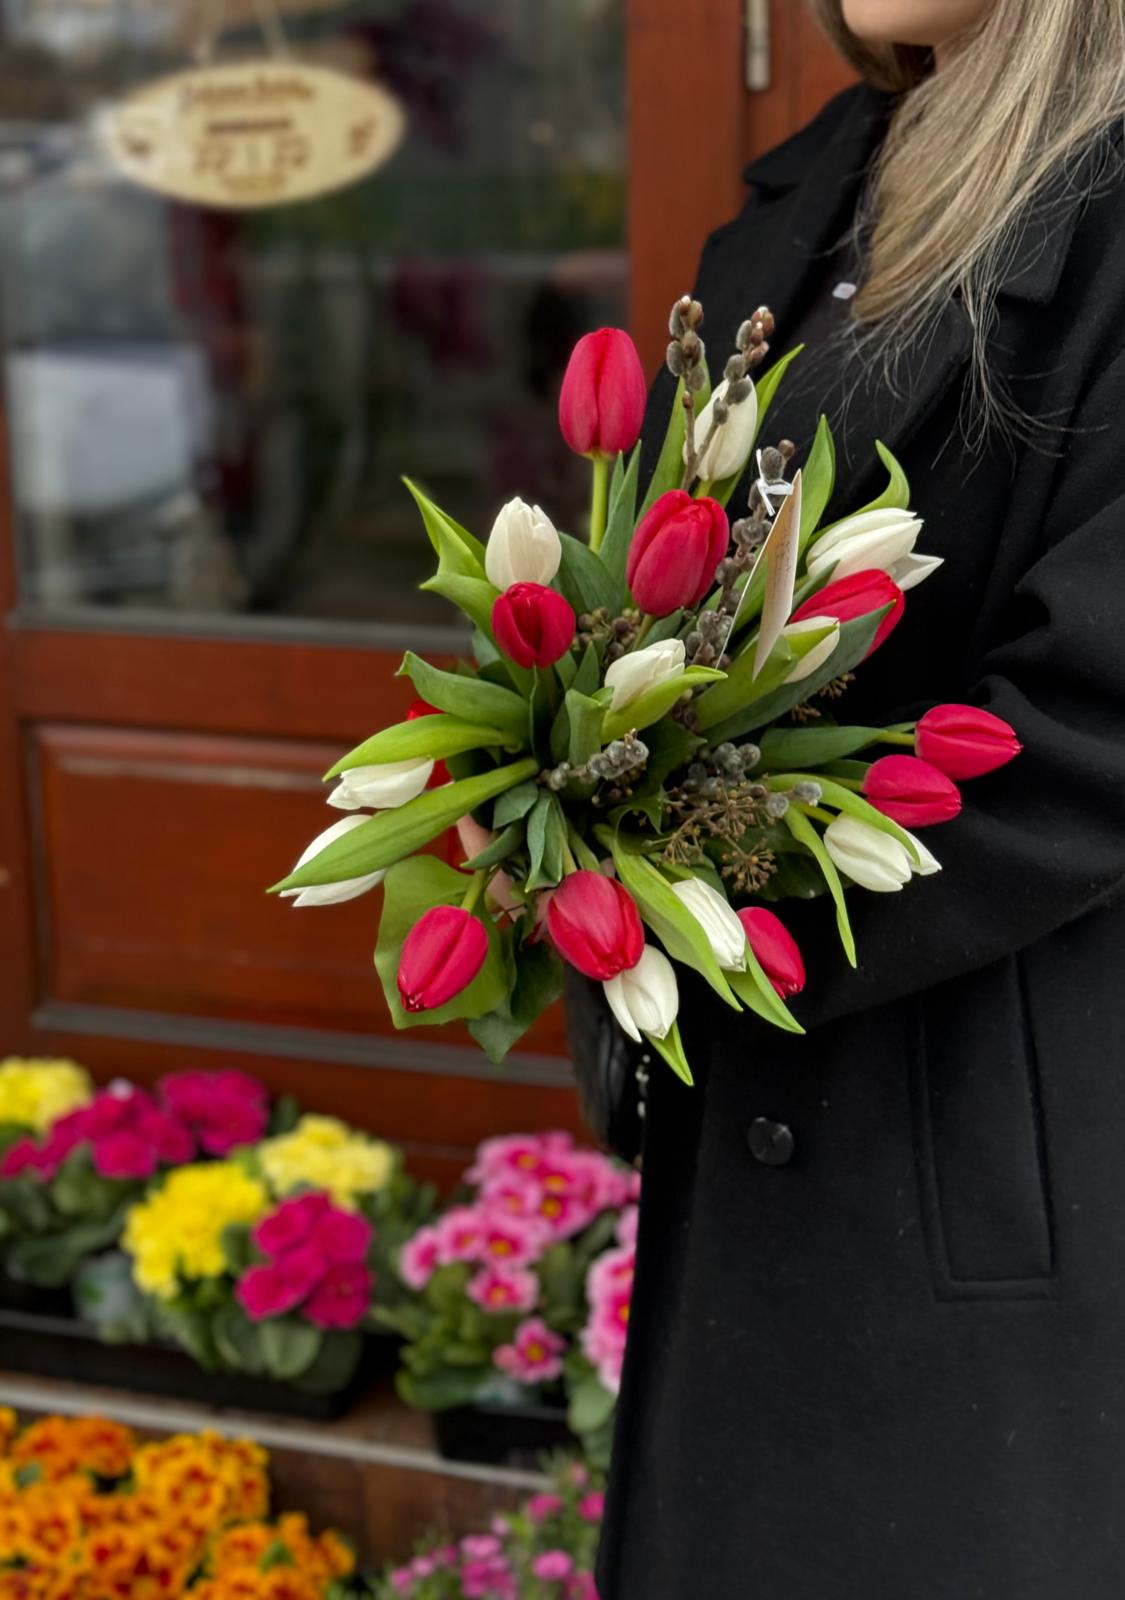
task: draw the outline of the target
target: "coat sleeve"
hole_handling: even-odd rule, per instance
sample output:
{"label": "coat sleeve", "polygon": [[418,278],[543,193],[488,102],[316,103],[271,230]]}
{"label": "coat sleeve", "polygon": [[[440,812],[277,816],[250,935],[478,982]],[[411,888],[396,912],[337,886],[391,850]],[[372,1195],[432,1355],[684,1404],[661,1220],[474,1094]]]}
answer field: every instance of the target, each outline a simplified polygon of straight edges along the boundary
{"label": "coat sleeve", "polygon": [[1125,893],[1125,468],[1119,447],[1120,418],[1125,414],[1125,354],[1112,363],[1088,394],[1067,443],[1068,456],[1045,520],[1051,541],[1016,586],[1017,608],[1026,625],[985,655],[971,699],[1011,723],[1025,747],[1022,756],[999,772],[967,784],[961,817],[924,835],[945,870],[932,877],[916,878],[899,895],[848,890],[860,969],[852,972],[829,931],[833,918],[823,902],[801,905],[792,924],[805,946],[810,985],[794,1009],[808,1028],[940,984],[1019,951]]}

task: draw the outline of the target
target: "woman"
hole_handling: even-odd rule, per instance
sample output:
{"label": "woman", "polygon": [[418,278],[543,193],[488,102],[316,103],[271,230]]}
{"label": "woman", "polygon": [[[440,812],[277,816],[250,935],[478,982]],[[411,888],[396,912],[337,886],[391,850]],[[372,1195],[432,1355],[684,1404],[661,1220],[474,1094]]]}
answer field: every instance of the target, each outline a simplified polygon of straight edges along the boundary
{"label": "woman", "polygon": [[[716,371],[743,316],[763,299],[778,317],[777,350],[803,336],[825,351],[770,416],[767,433],[807,443],[820,394],[839,433],[838,509],[857,509],[883,487],[873,444],[880,437],[903,459],[941,572],[907,597],[908,617],[835,709],[848,722],[880,721],[941,701],[975,701],[1013,723],[1026,747],[1019,761],[975,785],[963,818],[927,838],[946,869],[896,897],[854,893],[859,973],[845,966],[823,901],[784,910],[806,954],[805,1038],[781,1036],[689,989],[680,1015],[698,1086],[688,1090],[655,1061],[648,1086],[638,1270],[600,1574],[602,1600],[1120,1600],[1125,1591],[1125,659],[1125,188],[1120,121],[1125,110],[1125,0],[818,0],[817,10],[868,80],[748,170],[751,197],[740,217],[707,240],[697,285]],[[665,379],[654,390],[647,438],[660,439],[672,393]]]}

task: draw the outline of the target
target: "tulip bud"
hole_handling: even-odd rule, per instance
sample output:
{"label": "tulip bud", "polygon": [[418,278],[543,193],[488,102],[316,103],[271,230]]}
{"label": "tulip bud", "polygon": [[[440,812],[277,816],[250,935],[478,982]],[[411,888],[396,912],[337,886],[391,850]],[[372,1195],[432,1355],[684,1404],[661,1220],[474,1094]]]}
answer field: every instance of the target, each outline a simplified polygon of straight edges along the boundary
{"label": "tulip bud", "polygon": [[878,569],[888,572],[894,564],[910,556],[922,529],[922,521],[912,512],[892,508],[861,513],[845,519],[815,542],[809,554],[807,565],[808,577],[815,578],[824,575],[831,569],[837,581],[858,572]]}
{"label": "tulip bud", "polygon": [[640,434],[647,398],[647,387],[638,352],[628,334],[619,329],[603,328],[580,338],[570,358],[559,396],[559,424],[568,446],[578,454],[611,458],[632,448]]}
{"label": "tulip bud", "polygon": [[412,1014],[441,1007],[469,986],[480,971],[488,954],[488,935],[480,920],[461,906],[439,905],[426,912],[406,936],[399,961],[397,984],[404,1010]]}
{"label": "tulip bud", "polygon": [[905,830],[917,854],[917,860],[911,859],[910,865],[913,874],[920,876],[930,876],[942,871],[940,862],[916,836]]}
{"label": "tulip bud", "polygon": [[881,622],[868,653],[868,657],[883,643],[901,619],[905,608],[904,596],[895,583],[882,571],[868,570],[834,581],[805,601],[792,615],[790,623],[802,621],[812,617],[832,616],[844,623],[890,606],[891,608]]}
{"label": "tulip bud", "polygon": [[943,558],[913,553],[893,563],[888,569],[888,574],[897,585],[904,592],[918,586],[945,564]]}
{"label": "tulip bud", "polygon": [[746,937],[740,921],[724,895],[703,879],[691,878],[671,884],[673,892],[702,928],[717,962],[724,971],[742,971],[746,965]]}
{"label": "tulip bud", "polygon": [[1022,747],[1011,725],[989,712],[969,705],[948,704],[934,707],[923,716],[916,726],[915,745],[918,755],[952,778],[965,780],[984,775],[1008,763],[1021,752]]}
{"label": "tulip bud", "polygon": [[729,545],[729,527],[724,509],[708,496],[696,499],[681,490],[671,490],[660,496],[639,523],[629,547],[626,570],[627,583],[640,609],[657,617],[665,617],[677,609],[696,605],[715,582],[715,572]]}
{"label": "tulip bud", "polygon": [[752,952],[779,996],[785,999],[802,991],[806,982],[806,974],[799,947],[787,928],[773,912],[763,907],[749,907],[738,912],[738,917]]}
{"label": "tulip bud", "polygon": [[[441,714],[437,708],[420,698],[416,698],[409,707],[406,716],[406,721],[412,721],[424,716]],[[445,760],[437,760],[433,765],[433,770],[427,782],[426,788],[439,787],[450,781],[450,774]]]}
{"label": "tulip bud", "polygon": [[625,1033],[638,1043],[647,1035],[660,1039],[665,1038],[675,1022],[679,1006],[678,985],[672,964],[656,946],[646,944],[637,963],[630,969],[604,982],[604,992],[612,1012]]}
{"label": "tulip bud", "polygon": [[657,642],[621,656],[605,669],[604,683],[614,691],[610,709],[616,711],[630,703],[651,687],[684,674],[686,657],[684,641],[677,639],[671,639]]}
{"label": "tulip bud", "polygon": [[926,761],[910,755],[889,755],[878,760],[869,767],[863,782],[863,794],[879,811],[904,827],[914,828],[953,820],[961,811],[961,794],[950,778]]}
{"label": "tulip bud", "polygon": [[638,964],[644,947],[644,935],[637,904],[620,882],[593,870],[583,870],[568,875],[551,896],[547,914],[548,934],[562,956],[586,976],[605,981]]}
{"label": "tulip bud", "polygon": [[[362,895],[381,882],[385,875],[385,870],[378,870],[371,873],[334,883],[281,890],[281,898],[293,899],[295,907],[328,905],[342,903]],[[331,844],[368,820],[367,816],[349,816],[340,819],[315,837],[300,856],[293,871],[305,865]]]}
{"label": "tulip bud", "polygon": [[836,651],[840,638],[840,628],[837,620],[830,616],[815,616],[787,624],[782,633],[783,638],[819,630],[828,627],[833,630],[799,659],[783,681],[787,684],[799,682],[809,677],[826,663]]}
{"label": "tulip bud", "polygon": [[840,815],[829,825],[824,834],[824,843],[830,857],[837,868],[861,887],[876,892],[894,892],[900,890],[912,878],[913,864],[908,850],[899,840],[869,824],[849,815]]}
{"label": "tulip bud", "polygon": [[559,569],[562,552],[560,538],[550,518],[537,506],[530,506],[517,496],[507,503],[496,517],[485,551],[485,571],[490,582],[498,589],[504,590],[519,582],[550,583]]}
{"label": "tulip bud", "polygon": [[574,640],[576,623],[574,611],[564,597],[556,591],[537,583],[519,582],[506,589],[495,601],[491,616],[492,626],[497,645],[516,664],[524,668],[550,666],[565,654]]}
{"label": "tulip bud", "polygon": [[[697,475],[702,480],[717,482],[741,473],[750,458],[757,431],[759,408],[757,394],[751,383],[748,396],[736,404],[732,399],[730,381],[724,380],[717,387],[695,421],[694,436],[699,445],[703,445],[710,430],[717,405],[727,413],[710,442],[702,452],[697,463]],[[685,443],[683,460],[687,461],[687,448]]]}
{"label": "tulip bud", "polygon": [[434,768],[434,762],[424,758],[413,758],[408,760],[361,766],[349,770],[342,774],[336,787],[327,798],[327,803],[337,809],[351,811],[366,807],[391,810],[413,799],[426,788]]}

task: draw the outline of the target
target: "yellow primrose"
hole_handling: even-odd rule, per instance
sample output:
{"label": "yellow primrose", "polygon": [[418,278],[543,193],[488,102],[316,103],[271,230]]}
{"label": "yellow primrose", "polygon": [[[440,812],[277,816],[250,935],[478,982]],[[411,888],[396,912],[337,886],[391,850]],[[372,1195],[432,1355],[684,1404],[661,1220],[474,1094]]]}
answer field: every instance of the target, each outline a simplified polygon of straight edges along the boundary
{"label": "yellow primrose", "polygon": [[353,1129],[339,1119],[320,1115],[305,1115],[291,1132],[266,1141],[258,1148],[259,1165],[274,1194],[281,1196],[303,1185],[325,1190],[339,1206],[354,1207],[362,1196],[382,1189],[393,1174],[395,1159],[392,1147]]}
{"label": "yellow primrose", "polygon": [[70,1060],[46,1060],[13,1058],[0,1061],[0,1124],[13,1124],[42,1134],[62,1116],[88,1103],[93,1095],[93,1086],[87,1072]]}
{"label": "yellow primrose", "polygon": [[160,1298],[172,1298],[183,1281],[218,1276],[226,1266],[221,1235],[231,1223],[254,1224],[267,1208],[270,1200],[264,1185],[234,1162],[213,1162],[185,1166],[171,1171],[160,1186],[129,1211],[122,1239],[124,1249],[133,1256],[133,1276],[139,1288]]}

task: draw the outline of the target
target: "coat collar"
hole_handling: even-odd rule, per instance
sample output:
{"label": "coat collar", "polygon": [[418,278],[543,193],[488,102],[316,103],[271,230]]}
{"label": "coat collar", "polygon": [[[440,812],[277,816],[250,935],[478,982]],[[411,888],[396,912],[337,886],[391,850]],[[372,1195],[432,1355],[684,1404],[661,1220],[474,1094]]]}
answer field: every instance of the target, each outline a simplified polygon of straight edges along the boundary
{"label": "coat collar", "polygon": [[[792,327],[822,269],[822,264],[844,237],[854,217],[870,165],[879,148],[895,103],[891,96],[863,85],[835,101],[815,122],[785,144],[750,164],[743,174],[764,203],[747,212],[756,260],[755,279],[767,288],[784,344],[786,326]],[[849,396],[844,407],[848,424],[838,432],[837,503],[846,510],[858,507],[870,492],[878,492],[883,474],[872,444],[878,438],[897,456],[920,431],[967,371],[972,349],[972,327],[959,301],[951,299],[935,325],[902,362],[902,382],[895,386],[871,379],[862,396]],[[1040,307],[1050,304],[1058,289],[1091,175],[1069,172],[1032,204],[999,294],[1013,306]],[[935,455],[949,441],[934,438]]]}

